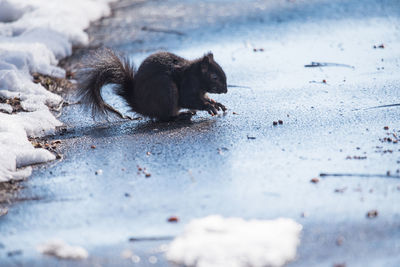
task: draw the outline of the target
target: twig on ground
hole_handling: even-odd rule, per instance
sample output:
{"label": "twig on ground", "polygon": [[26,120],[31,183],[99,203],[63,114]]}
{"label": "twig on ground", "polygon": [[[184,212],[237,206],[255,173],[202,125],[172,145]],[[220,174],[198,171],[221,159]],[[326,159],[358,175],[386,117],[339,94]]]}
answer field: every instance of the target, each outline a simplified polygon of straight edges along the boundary
{"label": "twig on ground", "polygon": [[162,236],[158,237],[133,237],[129,238],[129,242],[135,242],[152,241],[166,241],[171,240],[175,237],[169,236]]}
{"label": "twig on ground", "polygon": [[367,110],[381,108],[393,107],[400,106],[400,103],[395,103],[397,104],[391,104],[376,106],[366,108],[354,109],[353,111],[363,110]]}
{"label": "twig on ground", "polygon": [[345,67],[354,69],[356,67],[346,64],[335,63],[321,62],[311,62],[311,64],[305,65],[303,66],[306,67]]}
{"label": "twig on ground", "polygon": [[320,173],[320,177],[351,177],[370,178],[393,178],[400,179],[400,176],[398,175],[377,174],[365,174],[347,173]]}
{"label": "twig on ground", "polygon": [[227,85],[227,87],[232,88],[245,88],[250,89],[252,88],[248,86],[234,85]]}
{"label": "twig on ground", "polygon": [[166,29],[156,28],[145,26],[144,25],[141,29],[142,31],[157,32],[165,33],[169,34],[173,34],[181,36],[184,36],[185,34],[185,33],[178,31],[174,30],[170,30]]}

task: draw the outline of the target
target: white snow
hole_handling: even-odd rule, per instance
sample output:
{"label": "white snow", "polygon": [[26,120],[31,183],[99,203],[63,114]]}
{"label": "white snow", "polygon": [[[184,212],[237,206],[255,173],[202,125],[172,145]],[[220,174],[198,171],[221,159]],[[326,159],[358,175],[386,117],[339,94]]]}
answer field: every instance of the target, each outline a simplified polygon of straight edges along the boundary
{"label": "white snow", "polygon": [[209,267],[214,266],[228,266],[232,267],[247,266],[281,266],[295,258],[296,254],[296,249],[300,242],[300,233],[303,227],[291,219],[281,218],[274,220],[251,220],[247,221],[241,218],[224,218],[218,215],[213,215],[203,218],[194,220],[185,226],[184,233],[173,240],[166,254],[167,259],[173,262],[187,266]]}
{"label": "white snow", "polygon": [[76,260],[85,259],[89,256],[88,252],[83,248],[78,246],[73,246],[69,245],[62,240],[56,239],[47,242],[38,246],[37,250],[41,253],[54,256],[63,259],[72,259]]}
{"label": "white snow", "polygon": [[0,103],[0,111],[7,113],[10,113],[11,114],[13,110],[12,106],[8,104],[4,103]]}
{"label": "white snow", "polygon": [[83,30],[89,26],[90,21],[97,19],[110,13],[108,3],[114,0],[51,0],[0,0],[0,98],[4,99],[17,97],[21,99],[21,105],[25,112],[12,114],[12,106],[0,102],[0,182],[16,179],[22,179],[30,175],[32,168],[17,169],[21,167],[55,159],[54,155],[44,149],[34,149],[28,140],[28,136],[42,136],[54,133],[55,127],[61,125],[49,111],[48,106],[53,107],[58,105],[62,101],[61,97],[50,92],[40,85],[33,83],[31,74],[37,72],[57,77],[65,77],[65,71],[57,66],[58,60],[71,54],[73,45],[88,45],[88,36]]}

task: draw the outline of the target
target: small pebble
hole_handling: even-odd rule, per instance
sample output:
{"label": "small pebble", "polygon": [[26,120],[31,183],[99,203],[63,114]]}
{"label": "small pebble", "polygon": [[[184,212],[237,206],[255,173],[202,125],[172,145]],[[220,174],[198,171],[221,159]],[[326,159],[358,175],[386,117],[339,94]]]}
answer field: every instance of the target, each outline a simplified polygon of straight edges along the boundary
{"label": "small pebble", "polygon": [[347,189],[347,187],[342,187],[344,188],[337,188],[333,191],[336,193],[344,193]]}
{"label": "small pebble", "polygon": [[277,121],[273,121],[273,125],[275,126],[279,124],[278,123]]}
{"label": "small pebble", "polygon": [[309,181],[312,183],[316,183],[315,184],[319,182],[320,181],[319,178],[315,178],[317,177],[313,178]]}
{"label": "small pebble", "polygon": [[278,120],[278,122],[281,126],[283,123],[283,121],[282,120]]}
{"label": "small pebble", "polygon": [[339,237],[338,237],[336,241],[336,245],[341,246],[343,244],[344,240],[345,239],[341,236]]}
{"label": "small pebble", "polygon": [[384,126],[383,130],[384,129],[385,130],[389,130],[389,127],[388,126]]}
{"label": "small pebble", "polygon": [[366,216],[368,217],[366,218],[376,218],[378,215],[378,211],[376,210],[370,210],[371,211],[368,211]]}
{"label": "small pebble", "polygon": [[91,145],[91,148],[94,149],[97,147],[95,145]]}
{"label": "small pebble", "polygon": [[103,174],[103,170],[101,169],[98,170],[94,173],[97,175],[102,175]]}

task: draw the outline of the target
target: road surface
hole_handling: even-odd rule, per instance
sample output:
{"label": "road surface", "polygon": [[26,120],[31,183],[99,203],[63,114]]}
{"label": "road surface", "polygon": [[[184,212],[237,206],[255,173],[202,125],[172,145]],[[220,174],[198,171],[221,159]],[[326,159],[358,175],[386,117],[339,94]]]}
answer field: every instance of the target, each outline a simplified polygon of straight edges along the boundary
{"label": "road surface", "polygon": [[[192,219],[214,214],[252,219],[292,218],[304,226],[296,260],[287,266],[333,266],[340,263],[349,266],[400,266],[400,144],[393,142],[400,130],[400,107],[374,107],[400,103],[400,3],[396,0],[369,0],[247,1],[224,0],[194,1],[121,1],[114,5],[114,15],[93,24],[89,30],[92,46],[106,45],[125,53],[137,66],[150,53],[163,49],[193,60],[211,50],[227,74],[228,84],[241,87],[230,87],[228,94],[214,97],[229,108],[227,113],[212,117],[205,112],[199,112],[190,123],[159,123],[148,120],[96,122],[76,104],[66,107],[61,118],[67,127],[66,133],[55,137],[62,140],[63,161],[38,167],[19,193],[19,198],[29,200],[13,203],[7,215],[0,218],[0,265],[9,266],[140,266],[170,266],[162,254],[171,238],[182,232],[184,225]],[[86,248],[91,256],[86,260],[75,262],[55,259],[36,252],[37,245],[55,237]],[[121,99],[104,90],[105,99],[116,108],[129,114]],[[137,256],[126,259],[120,254],[127,249]],[[376,219],[365,216],[371,209],[379,211]],[[169,216],[179,216],[179,223],[167,223]],[[147,178],[139,166],[152,176]],[[313,178],[319,178],[319,183],[309,182]],[[284,124],[272,125],[280,119]],[[132,242],[130,238],[145,238]]]}

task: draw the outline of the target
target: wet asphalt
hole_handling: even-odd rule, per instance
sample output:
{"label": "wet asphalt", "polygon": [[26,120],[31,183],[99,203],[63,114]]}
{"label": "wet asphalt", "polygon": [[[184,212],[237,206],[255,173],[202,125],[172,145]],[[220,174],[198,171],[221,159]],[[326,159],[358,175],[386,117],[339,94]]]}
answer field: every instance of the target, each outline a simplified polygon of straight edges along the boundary
{"label": "wet asphalt", "polygon": [[[400,144],[394,142],[400,134],[400,107],[374,107],[400,103],[400,3],[396,1],[355,0],[269,1],[171,1],[121,1],[113,5],[113,16],[96,22],[88,30],[93,48],[104,44],[124,53],[137,65],[150,53],[162,49],[193,59],[211,51],[226,73],[230,86],[228,94],[211,96],[228,107],[227,113],[212,117],[205,112],[198,112],[191,122],[161,123],[148,120],[122,121],[114,118],[107,121],[93,121],[89,112],[84,112],[79,105],[66,106],[60,119],[66,124],[66,131],[53,138],[61,140],[63,160],[38,167],[19,193],[20,200],[11,206],[7,215],[0,218],[0,266],[174,266],[163,258],[164,245],[181,232],[185,224],[194,218],[215,214],[255,219],[292,218],[304,226],[297,259],[287,266],[333,266],[340,263],[349,266],[400,266]],[[58,260],[38,253],[35,248],[39,244],[56,237],[89,250],[89,259],[81,261]],[[108,103],[129,114],[122,101],[105,88],[104,97]],[[139,257],[126,259],[120,254],[127,249]],[[305,67],[313,62],[334,63],[315,67]],[[378,210],[377,218],[368,218],[367,213],[372,210]],[[178,216],[179,223],[167,223],[169,216]],[[275,126],[273,122],[279,120],[283,123]],[[319,183],[309,182],[316,177]]]}

